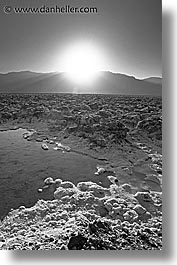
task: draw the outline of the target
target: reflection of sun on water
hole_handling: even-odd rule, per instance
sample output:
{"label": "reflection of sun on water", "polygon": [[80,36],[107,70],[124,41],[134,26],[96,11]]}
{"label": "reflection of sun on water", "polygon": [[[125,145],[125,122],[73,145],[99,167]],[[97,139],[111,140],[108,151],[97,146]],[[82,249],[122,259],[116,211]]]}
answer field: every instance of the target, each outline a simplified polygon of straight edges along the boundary
{"label": "reflection of sun on water", "polygon": [[85,44],[81,44],[79,45],[75,45],[73,46],[68,50],[66,52],[63,56],[62,65],[63,63],[64,72],[66,72],[67,78],[77,84],[89,84],[95,79],[97,75],[99,70],[100,70],[101,58],[97,49],[92,46],[93,45]]}

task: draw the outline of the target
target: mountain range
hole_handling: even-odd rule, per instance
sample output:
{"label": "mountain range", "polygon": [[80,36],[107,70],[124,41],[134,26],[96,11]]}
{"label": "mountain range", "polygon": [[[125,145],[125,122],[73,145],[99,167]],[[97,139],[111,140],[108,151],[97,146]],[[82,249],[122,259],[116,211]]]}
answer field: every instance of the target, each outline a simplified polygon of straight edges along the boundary
{"label": "mountain range", "polygon": [[77,85],[67,79],[65,73],[51,72],[53,73],[39,73],[28,71],[23,71],[19,72],[12,72],[4,74],[0,74],[0,93],[71,93],[104,94],[110,94],[133,95],[141,95],[162,96],[162,78],[154,77],[143,79],[137,79],[134,77],[123,74],[104,71],[100,72],[98,76],[92,84]]}

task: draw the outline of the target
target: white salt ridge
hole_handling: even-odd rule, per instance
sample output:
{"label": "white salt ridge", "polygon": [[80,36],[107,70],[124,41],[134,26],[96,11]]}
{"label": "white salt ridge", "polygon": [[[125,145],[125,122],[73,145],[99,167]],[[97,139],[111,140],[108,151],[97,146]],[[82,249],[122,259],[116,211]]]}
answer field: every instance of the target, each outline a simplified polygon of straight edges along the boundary
{"label": "white salt ridge", "polygon": [[111,183],[118,185],[119,185],[119,181],[118,181],[117,177],[113,176],[107,176],[107,177]]}
{"label": "white salt ridge", "polygon": [[[126,192],[122,187],[115,184],[111,184],[109,188],[105,188],[91,181],[78,183],[76,187],[72,182],[57,179],[54,181],[49,177],[43,182],[52,183],[51,185],[56,185],[56,189],[54,193],[54,201],[49,201],[39,200],[33,207],[27,208],[23,206],[16,210],[10,211],[0,226],[2,232],[0,239],[7,238],[7,244],[0,241],[0,249],[6,249],[6,246],[10,247],[11,246],[17,249],[28,240],[28,242],[33,242],[47,236],[52,236],[60,240],[61,248],[63,243],[62,238],[63,235],[71,235],[72,233],[81,232],[81,223],[86,225],[84,227],[88,226],[90,222],[100,219],[100,220],[109,222],[114,227],[121,227],[127,221],[127,226],[133,224],[139,225],[143,220],[148,221],[153,216],[147,211],[146,206],[141,206],[140,197],[142,202],[150,202],[155,209],[156,198],[161,194],[156,195],[156,193],[137,193],[135,196]],[[45,249],[42,243],[39,242],[40,249]],[[20,235],[21,239],[17,239]]]}
{"label": "white salt ridge", "polygon": [[49,148],[47,144],[46,143],[42,143],[41,146],[42,149],[44,150],[48,150]]}
{"label": "white salt ridge", "polygon": [[71,148],[68,146],[66,146],[60,143],[56,142],[56,147],[52,148],[55,150],[67,151],[67,152],[71,151]]}
{"label": "white salt ridge", "polygon": [[44,182],[46,185],[53,184],[54,182],[53,178],[51,177],[49,177],[45,179]]}

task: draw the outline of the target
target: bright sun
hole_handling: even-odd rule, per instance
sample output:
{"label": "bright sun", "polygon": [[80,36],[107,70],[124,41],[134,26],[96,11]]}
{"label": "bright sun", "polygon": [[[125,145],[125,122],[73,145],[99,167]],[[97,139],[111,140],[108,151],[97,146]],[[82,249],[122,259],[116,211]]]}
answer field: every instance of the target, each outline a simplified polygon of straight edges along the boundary
{"label": "bright sun", "polygon": [[72,81],[78,84],[87,84],[93,81],[97,75],[100,68],[101,61],[101,57],[98,50],[93,46],[90,44],[77,44],[79,45],[74,45],[69,48],[66,52],[63,57],[63,66],[65,73],[66,71],[67,78],[68,78]]}

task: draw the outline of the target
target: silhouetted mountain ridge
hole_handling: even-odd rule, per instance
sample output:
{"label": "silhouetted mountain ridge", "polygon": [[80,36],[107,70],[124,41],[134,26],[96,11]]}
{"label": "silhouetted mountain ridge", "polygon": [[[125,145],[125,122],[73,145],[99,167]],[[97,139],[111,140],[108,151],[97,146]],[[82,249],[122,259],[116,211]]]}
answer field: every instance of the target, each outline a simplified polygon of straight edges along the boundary
{"label": "silhouetted mountain ridge", "polygon": [[158,84],[162,85],[162,78],[158,77],[150,77],[142,80],[144,80],[144,81],[156,84]]}
{"label": "silhouetted mountain ridge", "polygon": [[28,71],[22,71],[20,72],[12,72],[5,74],[0,74],[0,93],[74,93],[72,92],[81,93],[104,94],[111,94],[134,95],[144,95],[161,96],[162,92],[162,83],[160,78],[153,77],[141,80],[137,79],[133,76],[128,76],[124,74],[116,73],[105,71],[101,72],[96,79],[91,85],[77,85],[68,80],[65,73],[59,73],[55,72],[49,73],[39,73]]}

